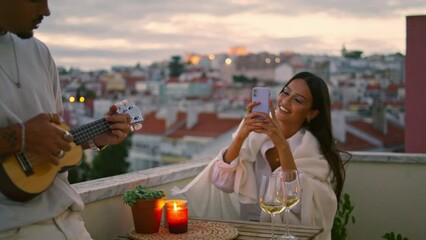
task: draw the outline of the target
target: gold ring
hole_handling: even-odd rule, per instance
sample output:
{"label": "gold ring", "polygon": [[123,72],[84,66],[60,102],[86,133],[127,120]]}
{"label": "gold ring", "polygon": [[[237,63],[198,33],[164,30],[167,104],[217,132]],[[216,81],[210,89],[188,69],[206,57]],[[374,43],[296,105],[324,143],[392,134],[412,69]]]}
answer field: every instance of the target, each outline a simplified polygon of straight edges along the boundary
{"label": "gold ring", "polygon": [[62,158],[65,154],[65,152],[61,149],[59,153],[55,155],[59,158]]}
{"label": "gold ring", "polygon": [[53,120],[53,114],[51,113],[49,113],[50,121],[51,123]]}
{"label": "gold ring", "polygon": [[65,131],[64,136],[65,141],[66,140],[70,137],[71,137],[71,134],[67,131]]}
{"label": "gold ring", "polygon": [[246,112],[248,113],[252,112],[251,111],[247,105],[246,110]]}

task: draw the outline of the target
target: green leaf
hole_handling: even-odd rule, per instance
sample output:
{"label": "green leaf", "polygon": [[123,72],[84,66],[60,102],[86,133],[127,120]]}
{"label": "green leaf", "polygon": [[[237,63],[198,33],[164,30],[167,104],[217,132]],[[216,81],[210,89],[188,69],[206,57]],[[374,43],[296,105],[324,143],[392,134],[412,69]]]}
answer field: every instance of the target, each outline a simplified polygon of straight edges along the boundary
{"label": "green leaf", "polygon": [[132,207],[138,200],[157,199],[159,199],[167,196],[163,190],[161,190],[151,189],[141,185],[137,185],[134,189],[126,191],[123,195],[123,203],[128,205]]}
{"label": "green leaf", "polygon": [[350,222],[355,223],[355,218],[352,214],[352,212],[354,208],[354,206],[351,202],[349,194],[345,193],[342,197],[339,203],[337,210],[336,215],[334,219],[332,230],[331,232],[333,240],[345,240],[348,236],[347,226]]}
{"label": "green leaf", "polygon": [[381,237],[388,240],[408,240],[408,238],[404,237],[400,234],[395,235],[395,233],[393,232],[388,232],[390,233],[386,233]]}

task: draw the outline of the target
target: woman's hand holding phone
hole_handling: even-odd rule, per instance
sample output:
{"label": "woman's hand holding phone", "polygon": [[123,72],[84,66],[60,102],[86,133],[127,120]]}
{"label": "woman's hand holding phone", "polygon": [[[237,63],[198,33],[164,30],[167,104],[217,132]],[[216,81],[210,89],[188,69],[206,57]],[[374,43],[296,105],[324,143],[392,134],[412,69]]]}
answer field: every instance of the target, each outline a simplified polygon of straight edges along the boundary
{"label": "woman's hand holding phone", "polygon": [[252,108],[252,112],[259,112],[267,114],[269,114],[270,110],[269,106],[270,94],[270,89],[266,87],[254,87],[252,90],[252,102],[255,102],[260,103]]}

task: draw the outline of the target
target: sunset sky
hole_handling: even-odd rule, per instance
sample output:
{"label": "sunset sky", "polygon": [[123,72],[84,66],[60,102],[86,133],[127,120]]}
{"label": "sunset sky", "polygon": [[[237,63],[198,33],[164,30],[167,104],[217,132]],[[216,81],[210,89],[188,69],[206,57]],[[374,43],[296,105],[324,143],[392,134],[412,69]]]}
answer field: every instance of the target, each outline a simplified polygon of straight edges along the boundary
{"label": "sunset sky", "polygon": [[49,46],[58,66],[81,68],[85,70],[108,69],[113,65],[134,65],[138,62],[142,64],[148,64],[154,61],[168,60],[172,55],[221,53],[225,53],[231,46],[245,46],[252,53],[264,51],[277,54],[283,51],[291,51],[301,53],[338,55],[343,45],[348,49],[364,50],[364,55],[393,53],[398,52],[405,54],[406,15],[426,15],[426,0],[203,0],[94,0],[86,1],[64,0],[50,0],[51,16],[45,18],[39,29],[35,30],[35,35]]}

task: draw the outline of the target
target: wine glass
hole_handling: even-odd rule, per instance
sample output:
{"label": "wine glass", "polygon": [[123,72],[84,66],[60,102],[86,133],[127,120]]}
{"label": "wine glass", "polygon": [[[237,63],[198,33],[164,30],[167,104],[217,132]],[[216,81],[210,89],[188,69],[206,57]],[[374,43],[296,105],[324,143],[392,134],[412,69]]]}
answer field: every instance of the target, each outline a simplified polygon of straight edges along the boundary
{"label": "wine glass", "polygon": [[285,192],[284,185],[280,178],[275,175],[270,176],[262,176],[262,179],[260,187],[259,196],[259,204],[261,209],[265,212],[271,215],[271,239],[274,239],[274,218],[275,214],[280,213],[284,210],[286,203]]}
{"label": "wine glass", "polygon": [[300,200],[301,194],[301,188],[299,179],[299,175],[298,171],[293,169],[294,170],[283,170],[282,173],[282,180],[284,184],[286,197],[286,205],[284,214],[287,227],[285,228],[287,229],[285,234],[281,237],[281,239],[286,240],[294,240],[298,239],[297,237],[291,234],[290,235],[289,226],[288,215],[290,210],[296,205],[297,205]]}

